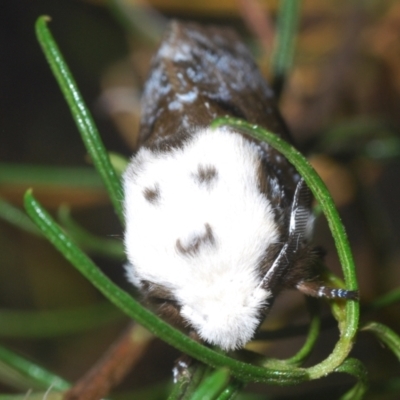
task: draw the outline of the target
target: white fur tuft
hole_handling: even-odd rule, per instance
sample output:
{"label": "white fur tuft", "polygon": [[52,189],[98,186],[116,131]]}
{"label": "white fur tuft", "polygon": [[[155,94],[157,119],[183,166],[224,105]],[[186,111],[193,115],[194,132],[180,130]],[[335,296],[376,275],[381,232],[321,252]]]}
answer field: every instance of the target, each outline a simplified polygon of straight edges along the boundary
{"label": "white fur tuft", "polygon": [[[206,129],[198,132],[180,148],[165,152],[156,152],[142,147],[132,160],[124,176],[126,227],[125,245],[130,265],[128,275],[133,284],[140,286],[140,280],[146,280],[161,285],[170,290],[181,308],[181,314],[205,341],[229,350],[241,347],[252,338],[260,321],[260,310],[266,306],[271,295],[269,291],[258,288],[261,279],[258,270],[267,247],[278,240],[278,231],[274,221],[270,202],[260,193],[257,174],[260,163],[259,149],[240,134],[226,130],[211,130]],[[216,172],[203,183],[198,174],[208,170]],[[143,194],[155,188],[157,192],[151,200]]]}

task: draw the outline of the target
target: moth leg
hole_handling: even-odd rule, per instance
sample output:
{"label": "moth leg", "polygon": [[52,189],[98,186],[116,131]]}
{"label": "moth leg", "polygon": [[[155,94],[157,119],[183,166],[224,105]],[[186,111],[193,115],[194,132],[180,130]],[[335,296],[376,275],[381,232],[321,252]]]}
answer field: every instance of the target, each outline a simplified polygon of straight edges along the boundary
{"label": "moth leg", "polygon": [[193,359],[189,356],[185,354],[182,354],[179,358],[175,360],[174,366],[172,371],[173,373],[173,382],[176,383],[180,380],[181,377],[185,377],[189,379],[190,377],[190,373],[189,368],[193,361]]}
{"label": "moth leg", "polygon": [[[190,380],[191,374],[191,373],[189,369],[195,361],[193,358],[186,354],[182,354],[179,358],[175,360],[175,364],[173,368],[173,379],[174,383],[178,383],[177,382],[181,377],[185,377]],[[197,333],[194,331],[189,332],[189,337],[196,341],[201,342],[201,340]]]}
{"label": "moth leg", "polygon": [[354,291],[343,289],[338,288],[334,288],[323,285],[318,282],[314,281],[301,281],[296,284],[296,288],[301,292],[306,295],[314,297],[324,298],[331,299],[337,299],[358,300],[359,296],[358,291]]}
{"label": "moth leg", "polygon": [[[301,246],[302,240],[307,239],[308,227],[312,218],[311,211],[312,193],[302,178],[298,184],[296,189],[292,206],[289,231],[289,236],[287,244],[282,250],[290,254],[293,261],[292,270],[289,270],[285,279],[287,283],[296,282],[294,286],[300,291],[305,294],[314,297],[322,297],[330,299],[350,299],[354,300],[358,299],[358,292],[329,287],[309,278],[312,273],[313,266],[323,255],[320,249],[316,248],[312,249],[307,246]],[[299,272],[306,276],[299,280]]]}

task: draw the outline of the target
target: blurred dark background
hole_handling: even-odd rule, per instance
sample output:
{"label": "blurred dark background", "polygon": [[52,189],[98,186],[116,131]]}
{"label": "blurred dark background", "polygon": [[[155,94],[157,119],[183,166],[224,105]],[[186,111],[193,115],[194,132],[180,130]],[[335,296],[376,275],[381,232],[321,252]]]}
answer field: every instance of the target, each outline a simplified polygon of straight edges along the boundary
{"label": "blurred dark background", "polygon": [[[40,15],[51,15],[50,28],[94,117],[108,150],[129,157],[133,150],[140,112],[138,101],[149,63],[164,23],[170,18],[181,18],[233,26],[241,33],[253,52],[265,76],[271,80],[271,42],[263,41],[251,28],[251,13],[246,13],[246,1],[233,0],[196,2],[159,0],[149,1],[151,9],[144,13],[149,22],[145,27],[105,1],[63,0],[13,0],[0,4],[0,196],[17,207],[22,207],[22,195],[29,186],[39,198],[54,214],[61,203],[69,203],[75,218],[90,231],[102,237],[122,238],[122,230],[102,189],[75,187],[73,183],[54,185],[38,173],[28,182],[22,178],[34,169],[30,166],[57,167],[87,167],[91,166],[67,105],[47,64],[35,36],[34,23]],[[293,68],[279,104],[296,140],[327,183],[340,209],[354,252],[360,281],[362,301],[366,303],[398,286],[400,282],[400,214],[398,205],[400,200],[400,3],[394,0],[347,1],[341,0],[304,0]],[[18,311],[53,310],[94,305],[103,300],[101,295],[43,240],[28,234],[0,219],[0,309]],[[100,328],[55,337],[17,338],[3,334],[2,344],[72,381],[78,379],[99,357],[127,323],[122,316]],[[171,366],[178,353],[157,340],[124,385],[125,390],[169,379]],[[396,378],[400,371],[397,359],[368,334],[361,334],[353,354],[365,362],[377,384],[382,377]],[[277,303],[271,315],[270,328],[281,319],[307,320],[301,296],[286,293]],[[340,275],[337,258],[326,224],[320,219],[317,229],[318,242],[328,250],[327,265]],[[123,277],[122,262],[93,254],[93,258],[108,275],[124,288],[129,289]],[[302,342],[302,338],[274,342],[265,352],[278,357],[290,356]],[[376,315],[367,313],[366,320],[378,319],[400,332],[399,305],[394,305]],[[336,337],[336,330],[323,334],[314,356],[314,361],[329,353]],[[279,1],[258,1],[273,33]],[[304,398],[311,398],[314,391],[327,391],[323,381],[303,388]],[[290,396],[290,389],[279,390],[277,396]],[[13,180],[15,166],[25,167]],[[376,398],[398,398],[389,392]],[[6,392],[14,390],[6,384],[0,390]],[[334,379],[328,386],[342,382]],[[256,386],[254,391],[262,391],[264,387]],[[328,398],[337,398],[336,391]]]}

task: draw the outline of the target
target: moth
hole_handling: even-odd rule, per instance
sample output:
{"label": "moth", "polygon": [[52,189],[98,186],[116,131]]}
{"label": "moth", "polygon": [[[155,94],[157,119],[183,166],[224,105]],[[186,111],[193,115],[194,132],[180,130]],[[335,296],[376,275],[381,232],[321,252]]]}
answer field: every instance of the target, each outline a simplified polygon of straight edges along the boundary
{"label": "moth", "polygon": [[278,294],[284,289],[293,288],[311,296],[333,298],[356,299],[356,292],[326,287],[318,279],[316,265],[320,256],[310,242],[313,223],[311,192],[294,168],[281,154],[268,145],[232,128],[209,129],[211,123],[216,117],[227,116],[238,117],[274,132],[290,142],[290,135],[277,109],[272,91],[260,73],[249,51],[231,29],[173,21],[170,25],[153,60],[149,76],[144,88],[140,132],[140,146],[132,158],[124,175],[126,229],[124,242],[128,260],[127,277],[159,311],[177,325],[194,334],[198,339],[227,351],[241,348],[252,339]]}

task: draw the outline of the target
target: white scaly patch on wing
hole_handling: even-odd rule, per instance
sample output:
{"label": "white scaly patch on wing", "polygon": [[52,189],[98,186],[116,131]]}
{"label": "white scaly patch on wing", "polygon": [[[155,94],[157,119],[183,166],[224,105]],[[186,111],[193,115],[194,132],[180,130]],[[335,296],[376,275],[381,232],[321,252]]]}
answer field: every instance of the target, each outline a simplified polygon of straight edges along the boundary
{"label": "white scaly patch on wing", "polygon": [[[272,293],[258,287],[260,280],[258,268],[268,246],[278,240],[278,231],[274,221],[270,202],[260,193],[257,177],[260,156],[258,147],[236,133],[222,129],[213,131],[205,129],[196,133],[182,148],[163,153],[156,153],[142,147],[133,159],[124,176],[126,227],[125,243],[128,259],[131,264],[128,274],[132,283],[140,286],[140,280],[147,280],[167,287],[181,306],[181,315],[193,326],[203,339],[227,350],[242,347],[253,335],[260,321],[259,310],[265,306]],[[185,254],[177,248],[177,240],[184,247],[194,243],[195,237],[204,237],[207,233],[206,224],[212,229],[212,240],[201,242],[196,251]],[[195,177],[200,168],[214,168],[216,172],[209,185],[200,182]],[[158,188],[157,197],[150,202],[144,195],[145,190]]]}

